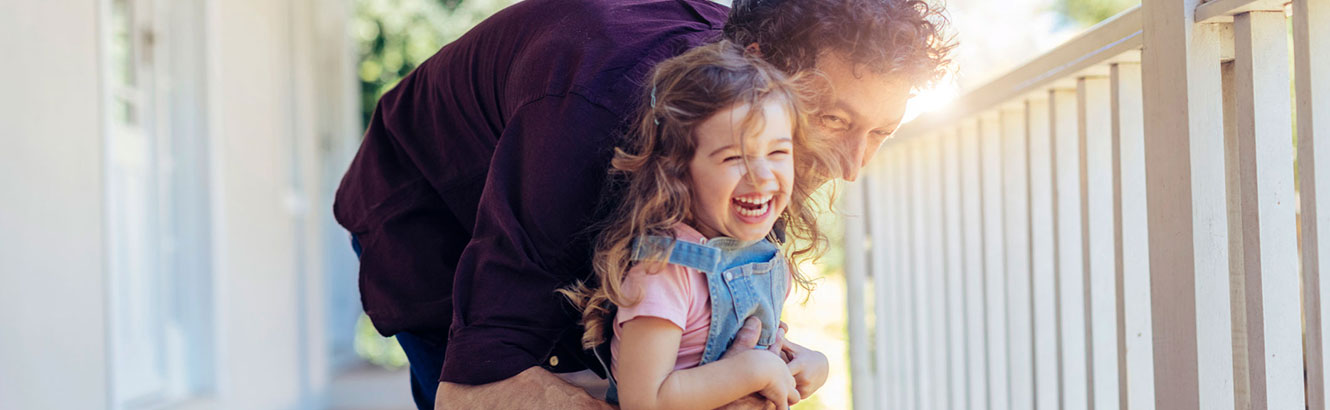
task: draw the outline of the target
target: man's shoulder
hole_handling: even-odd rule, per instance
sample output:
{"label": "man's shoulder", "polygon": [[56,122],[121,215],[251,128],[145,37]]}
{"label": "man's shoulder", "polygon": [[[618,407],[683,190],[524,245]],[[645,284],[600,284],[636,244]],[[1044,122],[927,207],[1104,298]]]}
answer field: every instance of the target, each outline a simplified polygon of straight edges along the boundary
{"label": "man's shoulder", "polygon": [[678,54],[692,47],[719,37],[727,9],[708,0],[658,0],[636,1],[592,0],[537,0],[510,16],[512,22],[524,21],[532,24],[525,27],[534,33],[514,67],[518,76],[538,81],[544,92],[551,94],[576,93],[619,114],[628,114],[640,91],[642,82],[655,63]]}

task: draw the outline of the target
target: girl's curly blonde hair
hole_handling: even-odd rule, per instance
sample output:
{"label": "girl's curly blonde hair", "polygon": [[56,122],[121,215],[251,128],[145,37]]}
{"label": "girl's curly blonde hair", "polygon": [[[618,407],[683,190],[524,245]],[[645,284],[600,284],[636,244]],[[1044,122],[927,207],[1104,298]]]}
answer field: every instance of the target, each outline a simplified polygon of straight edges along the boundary
{"label": "girl's curly blonde hair", "polygon": [[[594,274],[590,279],[560,290],[582,314],[583,346],[590,349],[605,341],[616,307],[635,304],[641,295],[625,295],[621,283],[632,265],[633,240],[646,236],[672,236],[675,225],[692,220],[689,166],[697,146],[695,131],[702,122],[724,109],[741,105],[756,107],[774,100],[787,105],[794,149],[795,173],[790,203],[779,216],[777,225],[787,240],[768,237],[781,246],[799,288],[811,290],[811,282],[798,270],[799,262],[816,259],[826,250],[827,240],[820,230],[816,216],[831,209],[831,196],[815,200],[815,190],[840,172],[829,146],[819,146],[809,137],[805,118],[819,87],[818,77],[802,76],[791,78],[742,47],[724,40],[700,47],[658,64],[644,89],[653,91],[643,96],[641,115],[626,139],[626,147],[616,148],[610,173],[624,188],[617,190],[622,201],[599,227],[593,260]],[[761,131],[766,122],[761,109],[749,109],[741,124],[741,143]],[[652,260],[666,260],[669,255],[653,255]]]}

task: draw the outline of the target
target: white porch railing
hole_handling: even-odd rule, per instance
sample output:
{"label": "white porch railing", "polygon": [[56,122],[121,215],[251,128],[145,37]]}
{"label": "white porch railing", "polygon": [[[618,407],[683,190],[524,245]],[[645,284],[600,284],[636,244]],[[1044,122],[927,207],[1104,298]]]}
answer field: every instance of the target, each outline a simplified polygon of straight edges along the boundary
{"label": "white porch railing", "polygon": [[[930,115],[907,125],[881,151],[866,178],[848,188],[846,245],[854,403],[857,409],[1325,409],[1325,329],[1330,327],[1330,281],[1321,282],[1320,272],[1330,272],[1330,200],[1317,201],[1330,187],[1330,145],[1316,138],[1330,138],[1330,0],[1263,1],[1237,0],[1145,0],[1142,6],[1123,13],[1020,68],[967,94],[950,112]],[[865,304],[874,297],[876,326],[867,326]],[[1293,59],[1286,38],[1289,18],[1293,27]]]}

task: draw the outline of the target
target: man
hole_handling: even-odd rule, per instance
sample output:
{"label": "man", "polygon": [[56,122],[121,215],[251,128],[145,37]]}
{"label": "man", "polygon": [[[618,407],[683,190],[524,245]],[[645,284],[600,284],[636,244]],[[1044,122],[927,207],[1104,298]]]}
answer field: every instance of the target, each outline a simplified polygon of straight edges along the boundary
{"label": "man", "polygon": [[[501,11],[431,57],[380,100],[360,150],[338,189],[333,213],[362,251],[360,283],[364,308],[382,335],[396,334],[410,360],[413,394],[420,408],[443,408],[593,408],[607,405],[554,374],[604,370],[595,356],[580,349],[579,315],[553,291],[590,275],[591,223],[598,218],[610,153],[637,108],[643,80],[655,63],[722,36],[748,45],[787,73],[816,69],[830,84],[815,115],[815,136],[831,142],[841,159],[842,178],[853,181],[879,145],[898,127],[910,93],[938,78],[951,46],[942,36],[940,11],[918,0],[738,0],[733,10],[706,0],[527,0]],[[789,364],[809,395],[826,380],[826,357],[785,341],[795,353]],[[750,347],[756,329],[749,327],[735,343],[736,348]],[[761,406],[758,399],[735,404]]]}

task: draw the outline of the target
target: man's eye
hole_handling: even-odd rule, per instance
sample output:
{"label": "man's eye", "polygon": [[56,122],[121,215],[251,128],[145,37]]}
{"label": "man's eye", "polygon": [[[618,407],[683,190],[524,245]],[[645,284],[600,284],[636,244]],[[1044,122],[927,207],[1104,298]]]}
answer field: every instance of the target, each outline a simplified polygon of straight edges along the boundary
{"label": "man's eye", "polygon": [[884,140],[892,138],[893,133],[888,131],[874,130],[876,131],[871,131],[871,135],[872,134],[880,140]]}
{"label": "man's eye", "polygon": [[824,115],[820,117],[822,127],[823,126],[835,130],[842,130],[848,128],[848,122],[840,117],[833,115]]}

